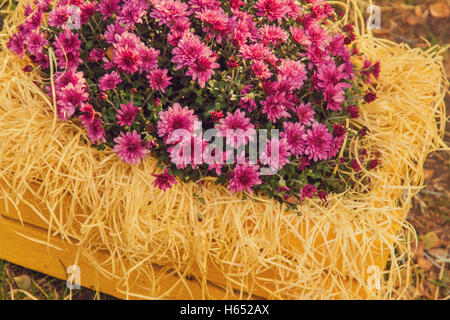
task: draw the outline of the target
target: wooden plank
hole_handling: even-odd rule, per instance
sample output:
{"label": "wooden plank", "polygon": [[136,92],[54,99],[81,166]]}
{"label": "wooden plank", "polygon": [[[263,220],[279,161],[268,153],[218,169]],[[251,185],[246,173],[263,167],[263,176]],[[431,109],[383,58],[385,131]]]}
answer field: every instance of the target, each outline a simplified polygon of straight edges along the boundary
{"label": "wooden plank", "polygon": [[[17,221],[7,218],[0,218],[0,258],[13,263],[63,280],[67,280],[66,268],[76,262],[77,247],[69,244],[56,237],[51,238],[51,248],[45,245],[47,234],[46,230],[27,224],[22,225]],[[136,278],[130,291],[144,298],[183,299],[201,299],[208,298],[213,299],[236,298],[233,294],[229,295],[222,289],[212,284],[208,285],[208,293],[203,293],[200,285],[197,281],[185,279],[190,291],[180,282],[178,277],[164,272],[161,268],[155,267],[156,277],[161,277],[159,292],[172,291],[169,295],[161,297],[157,295],[151,295],[149,288],[153,287],[151,283],[143,277]],[[83,287],[91,288],[122,299],[137,297],[132,295],[128,297],[122,292],[126,289],[117,287],[118,280],[107,278],[101,274],[87,261],[81,256],[77,264],[81,271],[81,283]],[[108,259],[103,253],[99,253],[98,260]]]}

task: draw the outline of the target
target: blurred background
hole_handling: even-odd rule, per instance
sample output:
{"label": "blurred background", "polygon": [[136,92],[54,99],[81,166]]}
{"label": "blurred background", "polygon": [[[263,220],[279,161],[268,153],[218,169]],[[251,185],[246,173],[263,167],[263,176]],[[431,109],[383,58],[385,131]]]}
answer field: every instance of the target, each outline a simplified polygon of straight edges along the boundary
{"label": "blurred background", "polygon": [[[399,288],[401,291],[406,290],[405,299],[423,299],[430,300],[443,299],[448,300],[450,296],[450,151],[439,151],[432,154],[425,163],[425,182],[426,186],[413,201],[413,207],[408,217],[408,221],[413,225],[417,232],[417,241],[411,241],[415,253],[411,268],[414,274],[408,286]],[[372,29],[377,37],[389,39],[396,42],[403,42],[414,48],[426,48],[430,45],[438,44],[442,46],[450,46],[450,0],[375,0],[371,1],[357,0],[367,20],[369,16],[366,10],[371,4],[379,7],[380,17],[380,29]],[[67,289],[65,281],[58,280],[4,261],[0,260],[0,300],[26,299],[113,299],[113,298],[88,289],[75,290],[71,292]],[[7,0],[0,0],[0,30],[4,15],[17,5]],[[446,72],[450,77],[450,52],[448,49],[443,55]],[[445,137],[446,144],[450,146],[450,128],[447,124]],[[450,96],[446,95],[447,118],[450,114]]]}

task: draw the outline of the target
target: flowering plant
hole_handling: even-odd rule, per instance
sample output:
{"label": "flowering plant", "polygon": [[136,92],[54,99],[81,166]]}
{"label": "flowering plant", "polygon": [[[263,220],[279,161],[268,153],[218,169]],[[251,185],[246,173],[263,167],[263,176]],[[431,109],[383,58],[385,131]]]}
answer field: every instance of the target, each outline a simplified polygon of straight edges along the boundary
{"label": "flowering plant", "polygon": [[[362,82],[376,82],[380,68],[379,63],[367,60],[357,51],[352,25],[344,25],[340,31],[328,26],[338,19],[336,12],[325,0],[247,0],[220,1],[216,0],[103,0],[99,1],[73,0],[36,0],[25,8],[26,20],[8,42],[8,48],[21,57],[25,54],[52,82],[41,84],[53,101],[59,118],[76,122],[85,128],[89,141],[100,149],[110,148],[125,162],[135,166],[151,153],[157,158],[164,170],[150,177],[156,187],[166,190],[176,183],[175,175],[184,181],[200,179],[205,176],[214,176],[232,192],[245,191],[251,193],[258,191],[280,200],[299,201],[317,196],[325,201],[327,193],[341,191],[347,183],[350,174],[336,173],[335,167],[350,168],[358,172],[362,166],[373,169],[379,162],[363,152],[362,156],[351,159],[348,136],[362,133],[350,128],[348,119],[358,117],[358,106],[364,98],[368,103],[376,98],[375,92],[364,92]],[[362,67],[356,69],[351,56],[362,62]],[[25,72],[34,68],[27,66]]]}

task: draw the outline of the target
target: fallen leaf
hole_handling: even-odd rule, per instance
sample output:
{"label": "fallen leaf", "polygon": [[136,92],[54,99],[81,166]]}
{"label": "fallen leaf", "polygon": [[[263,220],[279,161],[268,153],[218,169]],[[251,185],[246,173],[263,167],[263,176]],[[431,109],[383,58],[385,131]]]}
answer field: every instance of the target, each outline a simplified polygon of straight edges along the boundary
{"label": "fallen leaf", "polygon": [[438,259],[435,260],[443,259],[446,259],[447,257],[447,252],[443,249],[438,248],[436,249],[431,249],[427,251],[429,253]]}
{"label": "fallen leaf", "polygon": [[413,14],[410,14],[406,19],[406,23],[411,26],[414,26],[423,23],[423,19],[422,18],[417,16]]}
{"label": "fallen leaf", "polygon": [[423,11],[420,5],[416,5],[414,11],[415,15],[418,17],[422,18],[423,16]]}
{"label": "fallen leaf", "polygon": [[433,266],[433,265],[430,261],[423,257],[419,257],[421,258],[418,258],[418,264],[421,269],[425,271],[426,271],[430,270]]}
{"label": "fallen leaf", "polygon": [[415,257],[419,258],[422,257],[423,257],[424,253],[424,245],[423,241],[418,241],[417,247],[415,253]]}
{"label": "fallen leaf", "polygon": [[113,46],[109,46],[106,51],[106,55],[111,62],[113,59],[113,54],[114,48]]}
{"label": "fallen leaf", "polygon": [[377,36],[388,35],[390,34],[390,30],[386,29],[372,29],[373,34]]}
{"label": "fallen leaf", "polygon": [[438,19],[444,18],[448,18],[450,15],[450,9],[447,3],[445,2],[436,2],[438,3],[431,4],[429,8],[430,10],[431,15],[435,18],[440,18]]}
{"label": "fallen leaf", "polygon": [[423,236],[422,240],[424,244],[424,249],[427,250],[437,246],[439,242],[439,239],[435,232],[431,231],[429,232]]}
{"label": "fallen leaf", "polygon": [[24,275],[17,276],[13,278],[14,281],[18,288],[22,290],[27,290],[31,289],[32,282],[29,276],[24,274]]}

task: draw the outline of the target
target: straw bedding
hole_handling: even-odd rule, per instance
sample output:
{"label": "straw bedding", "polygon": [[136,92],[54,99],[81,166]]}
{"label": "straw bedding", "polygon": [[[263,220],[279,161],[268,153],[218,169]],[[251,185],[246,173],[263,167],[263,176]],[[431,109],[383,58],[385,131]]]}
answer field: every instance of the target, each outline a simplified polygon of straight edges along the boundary
{"label": "straw bedding", "polygon": [[[354,152],[363,147],[381,154],[382,167],[364,174],[371,182],[357,182],[356,187],[341,194],[330,195],[327,207],[314,200],[304,200],[298,213],[286,212],[286,205],[260,197],[249,197],[243,201],[241,195],[230,195],[226,188],[216,185],[210,180],[194,183],[180,183],[165,193],[152,187],[151,173],[160,172],[155,159],[149,159],[137,166],[125,165],[112,151],[98,151],[82,142],[83,130],[71,122],[64,123],[55,118],[52,103],[34,83],[42,81],[36,73],[23,73],[22,68],[27,64],[6,50],[5,40],[13,31],[21,16],[19,7],[6,21],[0,40],[0,181],[7,185],[0,193],[0,201],[10,201],[17,205],[26,201],[20,197],[27,189],[40,198],[42,206],[50,212],[50,218],[41,217],[49,225],[49,233],[79,246],[81,254],[107,276],[117,278],[118,290],[127,291],[127,283],[136,276],[149,278],[154,287],[148,289],[148,298],[165,298],[170,292],[160,292],[153,264],[163,265],[165,272],[177,274],[182,285],[186,276],[193,276],[203,287],[203,298],[211,298],[206,281],[212,274],[219,275],[230,298],[239,298],[243,292],[275,299],[387,298],[401,297],[402,292],[395,289],[401,280],[411,255],[407,240],[415,232],[405,219],[413,197],[423,185],[423,162],[431,151],[444,147],[442,140],[445,123],[444,97],[448,86],[438,48],[415,49],[374,38],[363,30],[362,17],[356,9],[359,46],[365,54],[381,62],[381,74],[376,91],[378,98],[374,103],[360,106],[361,116],[353,126],[367,128],[368,135],[351,143]],[[380,290],[373,289],[369,281],[372,265],[379,266],[383,272]],[[100,250],[109,252],[109,261],[97,261],[94,253]],[[114,265],[111,273],[106,265]],[[39,208],[29,205],[38,214]]]}

